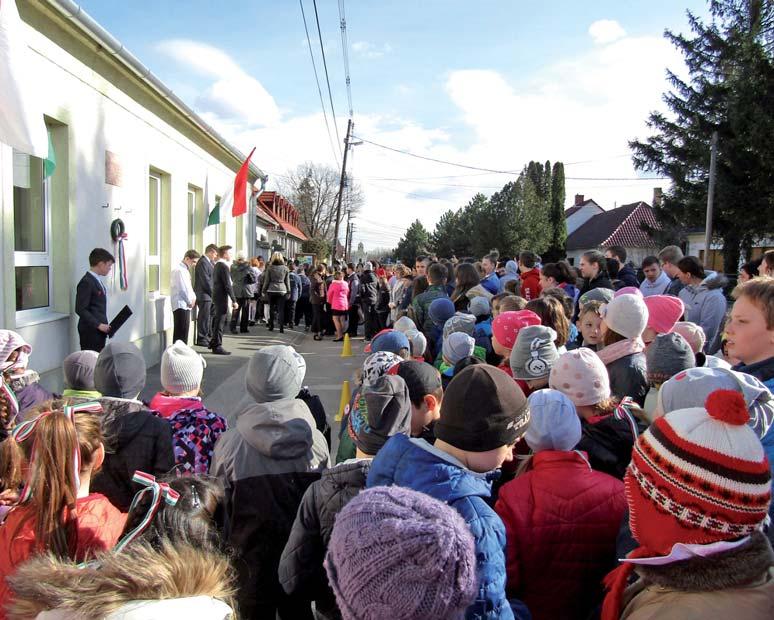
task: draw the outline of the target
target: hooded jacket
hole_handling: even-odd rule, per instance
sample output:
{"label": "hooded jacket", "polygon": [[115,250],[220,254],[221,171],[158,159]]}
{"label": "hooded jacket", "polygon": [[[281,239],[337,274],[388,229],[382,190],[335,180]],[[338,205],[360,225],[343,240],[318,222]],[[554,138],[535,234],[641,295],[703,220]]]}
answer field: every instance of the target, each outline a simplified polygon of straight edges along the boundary
{"label": "hooded jacket", "polygon": [[360,277],[359,282],[358,295],[362,304],[368,306],[374,306],[377,304],[379,296],[378,287],[378,279],[372,270],[364,270]]}
{"label": "hooded jacket", "polygon": [[235,427],[223,434],[215,448],[211,471],[223,484],[225,491],[224,514],[226,543],[237,553],[238,595],[240,614],[246,618],[272,617],[278,603],[288,600],[278,580],[278,566],[304,492],[317,479],[328,464],[329,456],[326,440],[315,427],[315,422],[306,404],[298,399],[287,399],[253,405],[239,417]]}
{"label": "hooded jacket", "polygon": [[478,590],[476,599],[466,612],[466,619],[509,620],[515,618],[505,594],[505,526],[486,501],[491,497],[493,475],[474,473],[453,458],[420,439],[410,439],[404,435],[396,435],[391,438],[375,457],[368,475],[368,487],[398,485],[422,492],[448,504],[461,515],[469,527],[474,539],[477,563]]}
{"label": "hooded jacket", "polygon": [[623,483],[606,474],[592,470],[585,458],[577,452],[545,450],[532,456],[530,469],[502,487],[495,508],[505,525],[507,545],[506,560],[508,593],[524,601],[535,620],[567,619],[585,620],[602,599],[601,579],[616,566],[615,548],[616,534],[626,508]]}
{"label": "hooded jacket", "polygon": [[540,269],[534,268],[521,273],[522,284],[521,291],[521,296],[528,301],[536,299],[540,296],[542,289],[540,283]]}
{"label": "hooded jacket", "polygon": [[264,273],[264,278],[261,291],[262,295],[273,293],[287,295],[290,293],[290,281],[288,268],[284,265],[275,265],[273,264],[268,266]]}
{"label": "hooded jacket", "polygon": [[131,481],[134,472],[138,470],[151,474],[158,478],[170,472],[175,464],[170,425],[149,411],[138,401],[110,398],[104,398],[100,401],[103,407],[103,432],[105,436],[105,459],[102,467],[91,483],[92,490],[104,494],[120,511],[127,512],[135,493],[140,487]]}
{"label": "hooded jacket", "polygon": [[635,571],[641,577],[624,592],[624,606],[620,620],[703,620],[713,618],[732,618],[736,620],[762,620],[772,618],[774,611],[774,554],[768,541],[762,533],[757,532],[750,536],[749,542],[735,549],[705,558],[697,557],[661,566],[636,566]]}
{"label": "hooded jacket", "polygon": [[728,282],[722,274],[716,274],[706,278],[699,286],[687,285],[681,290],[678,296],[683,302],[685,306],[685,321],[696,323],[704,331],[706,339],[703,351],[709,354],[714,353],[712,347],[722,323],[728,306],[723,290]]}
{"label": "hooded jacket", "polygon": [[233,595],[232,570],[227,559],[218,553],[184,544],[165,544],[158,551],[147,544],[133,542],[120,553],[103,553],[97,563],[83,567],[47,556],[39,557],[23,566],[11,583],[17,595],[8,617],[14,620],[72,620],[76,618],[103,618],[107,620],[147,620],[189,618],[200,620],[229,620],[234,617],[231,602]]}
{"label": "hooded jacket", "polygon": [[330,602],[334,601],[333,593],[329,587],[323,564],[336,516],[346,504],[365,488],[372,459],[358,459],[345,462],[323,471],[320,479],[312,484],[305,492],[279,565],[279,579],[286,593],[294,597]]}
{"label": "hooded jacket", "polygon": [[154,414],[166,421],[171,427],[175,464],[180,473],[207,475],[209,471],[215,444],[227,428],[226,420],[218,414],[208,411],[204,406],[200,398],[182,398],[168,396],[158,392],[151,401],[150,406]]}
{"label": "hooded jacket", "polygon": [[230,271],[232,280],[232,285],[234,296],[238,299],[251,298],[255,292],[255,284],[254,275],[250,264],[246,261],[237,260],[231,267]]}
{"label": "hooded jacket", "polygon": [[506,264],[505,269],[505,273],[499,280],[499,292],[501,293],[505,291],[505,284],[510,281],[518,281],[520,278],[519,274],[518,263],[513,260],[509,260]]}
{"label": "hooded jacket", "polygon": [[591,467],[595,470],[604,472],[622,480],[631,458],[632,449],[638,435],[643,430],[640,425],[626,405],[620,405],[614,413],[602,416],[597,416],[588,420],[581,419],[582,437],[576,448],[587,453]]}
{"label": "hooded jacket", "polygon": [[[79,562],[92,558],[98,552],[111,549],[117,542],[125,525],[126,515],[121,513],[103,495],[94,493],[76,500],[76,509],[78,534],[75,560]],[[0,526],[0,618],[5,618],[5,606],[12,596],[5,578],[14,574],[18,566],[25,562],[35,554],[34,516],[29,505],[14,507]]]}

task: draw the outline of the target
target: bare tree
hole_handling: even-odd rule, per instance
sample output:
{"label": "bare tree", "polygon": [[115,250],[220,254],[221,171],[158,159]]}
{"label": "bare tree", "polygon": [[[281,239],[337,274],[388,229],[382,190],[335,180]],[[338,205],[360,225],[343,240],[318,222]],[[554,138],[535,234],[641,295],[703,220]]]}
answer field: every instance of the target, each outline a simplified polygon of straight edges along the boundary
{"label": "bare tree", "polygon": [[[288,171],[280,184],[280,191],[291,201],[298,211],[302,231],[310,238],[328,239],[333,236],[340,180],[340,172],[328,166],[311,162],[306,162],[294,169]],[[354,214],[360,209],[363,203],[363,198],[361,188],[349,178],[342,203],[341,217],[343,221],[348,210]]]}

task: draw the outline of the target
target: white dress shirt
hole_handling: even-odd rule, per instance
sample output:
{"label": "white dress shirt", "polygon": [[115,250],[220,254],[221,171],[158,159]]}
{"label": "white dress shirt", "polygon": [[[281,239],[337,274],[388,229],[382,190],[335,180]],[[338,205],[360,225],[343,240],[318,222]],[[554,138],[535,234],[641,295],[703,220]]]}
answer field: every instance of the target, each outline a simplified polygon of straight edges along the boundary
{"label": "white dress shirt", "polygon": [[170,301],[173,310],[182,309],[190,309],[194,304],[196,297],[192,286],[190,272],[188,266],[182,262],[172,269],[170,280],[171,297]]}

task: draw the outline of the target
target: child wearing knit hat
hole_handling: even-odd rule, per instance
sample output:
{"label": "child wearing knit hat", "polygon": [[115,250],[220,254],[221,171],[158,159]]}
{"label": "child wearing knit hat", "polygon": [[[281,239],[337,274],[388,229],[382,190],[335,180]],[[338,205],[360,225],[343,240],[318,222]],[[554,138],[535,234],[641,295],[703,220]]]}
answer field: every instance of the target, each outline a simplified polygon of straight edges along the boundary
{"label": "child wearing knit hat", "polygon": [[156,393],[148,405],[154,413],[169,423],[172,433],[175,463],[181,474],[208,474],[215,445],[218,439],[227,429],[226,419],[216,413],[209,411],[204,407],[201,397],[201,387],[204,369],[206,365],[204,358],[183,342],[177,341],[165,350],[161,358],[160,372],[163,391]]}
{"label": "child wearing knit hat", "polygon": [[61,396],[66,398],[100,399],[101,393],[96,390],[94,382],[94,371],[99,353],[94,351],[84,350],[72,353],[63,360],[63,371],[65,388]]}
{"label": "child wearing knit hat", "polygon": [[441,374],[442,383],[445,390],[455,373],[455,366],[461,360],[468,357],[474,356],[476,346],[475,341],[471,336],[461,332],[454,332],[445,337],[442,352],[442,358],[438,368]]}
{"label": "child wearing knit hat", "polygon": [[[325,568],[344,620],[368,620],[382,618],[396,620],[463,619],[466,609],[477,596],[476,557],[473,539],[464,521],[455,511],[436,499],[409,489],[379,486],[363,492],[345,506],[339,514],[332,532]],[[378,577],[370,574],[368,567],[379,567]]]}
{"label": "child wearing knit hat", "polygon": [[[510,620],[515,617],[525,617],[515,601],[508,602],[505,593],[505,529],[501,521],[487,503],[492,491],[492,476],[485,475],[513,458],[511,449],[528,428],[530,415],[526,398],[513,380],[495,368],[484,364],[468,366],[454,377],[444,395],[440,418],[435,426],[436,443],[432,445],[422,439],[410,439],[402,435],[393,436],[374,459],[368,477],[368,487],[391,485],[408,487],[444,501],[458,511],[470,528],[474,537],[477,562],[477,598],[467,610],[467,617]],[[516,615],[512,605],[517,605]]]}
{"label": "child wearing knit hat", "polygon": [[445,324],[455,313],[454,303],[447,297],[441,297],[432,301],[428,309],[428,315],[432,324],[432,330],[422,330],[422,325],[418,328],[425,333],[430,349],[430,353],[433,359],[439,355],[442,344],[443,328]]}
{"label": "child wearing knit hat", "polygon": [[650,344],[658,334],[663,334],[670,333],[676,324],[684,314],[685,308],[681,299],[670,295],[651,295],[644,298],[643,300],[648,310],[648,317],[647,326],[642,335],[642,338],[646,345]]}
{"label": "child wearing knit hat", "polygon": [[[735,391],[718,390],[710,394],[703,406],[674,411],[658,419],[638,438],[625,479],[630,528],[639,545],[605,581],[608,591],[602,609],[601,620],[617,620],[621,618],[770,618],[774,603],[774,584],[770,572],[774,557],[770,545],[760,530],[766,518],[771,499],[771,473],[761,443],[747,424],[749,416],[742,395]],[[631,571],[636,571],[641,579],[627,587]]]}
{"label": "child wearing knit hat", "polygon": [[492,324],[492,347],[495,354],[501,356],[502,362],[498,367],[511,377],[511,370],[509,362],[511,351],[515,344],[519,331],[524,328],[531,325],[541,325],[541,318],[533,312],[528,310],[509,311],[499,314]]}
{"label": "child wearing knit hat", "polygon": [[620,399],[629,397],[642,407],[649,389],[646,370],[645,347],[641,337],[648,323],[648,309],[641,295],[625,294],[617,297],[601,309],[602,321],[601,328],[603,346],[597,353],[604,363],[608,372],[612,394]]}
{"label": "child wearing knit hat", "polygon": [[582,436],[577,448],[588,453],[590,465],[595,469],[622,479],[630,458],[632,446],[641,429],[634,413],[640,410],[628,398],[620,402],[611,396],[610,385],[607,370],[597,354],[585,347],[561,355],[552,368],[549,380],[549,387],[564,393],[573,403],[581,420]]}
{"label": "child wearing knit hat", "polygon": [[394,375],[383,375],[361,393],[359,407],[351,412],[347,424],[347,432],[356,445],[356,456],[322,472],[321,478],[310,486],[304,494],[279,564],[279,578],[285,592],[291,597],[302,598],[313,593],[318,611],[333,607],[333,596],[323,575],[309,567],[310,558],[324,558],[334,522],[342,508],[366,487],[366,479],[372,460],[390,437],[397,434],[408,435],[411,429],[412,409],[408,386],[402,377]]}
{"label": "child wearing knit hat", "polygon": [[509,360],[513,378],[517,380],[525,393],[529,394],[533,391],[548,386],[548,380],[552,366],[557,360],[559,356],[555,343],[556,333],[552,328],[541,325],[526,327],[519,331],[515,345],[511,352]]}
{"label": "child wearing knit hat", "polygon": [[644,409],[649,421],[653,420],[651,413],[655,410],[659,391],[663,383],[682,371],[696,367],[695,355],[683,337],[677,333],[664,333],[656,336],[646,351],[647,377],[651,387],[646,398]]}
{"label": "child wearing knit hat", "polygon": [[404,332],[409,342],[411,351],[411,358],[417,361],[425,361],[425,355],[427,348],[427,340],[424,334],[418,330],[415,329]]}
{"label": "child wearing knit hat", "polygon": [[519,475],[501,488],[495,508],[506,528],[508,591],[526,604],[534,618],[586,618],[601,601],[602,593],[599,585],[604,575],[614,567],[616,537],[626,506],[623,483],[609,475],[591,469],[583,453],[574,449],[581,439],[582,428],[574,406],[567,396],[555,390],[543,389],[529,395],[531,421],[524,438],[534,454],[524,464]]}

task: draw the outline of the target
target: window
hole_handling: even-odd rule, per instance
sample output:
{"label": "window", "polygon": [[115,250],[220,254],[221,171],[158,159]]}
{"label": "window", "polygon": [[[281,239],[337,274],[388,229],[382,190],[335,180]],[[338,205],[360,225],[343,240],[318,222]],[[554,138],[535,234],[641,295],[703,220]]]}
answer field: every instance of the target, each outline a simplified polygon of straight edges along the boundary
{"label": "window", "polygon": [[32,156],[14,151],[13,156],[14,253],[16,305],[16,311],[35,314],[50,309],[51,274],[50,263],[50,179],[45,177],[44,160]]}
{"label": "window", "polygon": [[197,248],[196,238],[196,191],[189,186],[187,193],[187,206],[188,228],[188,249]]}
{"label": "window", "polygon": [[148,245],[147,268],[147,292],[156,292],[160,290],[160,265],[161,243],[161,176],[154,173],[149,173]]}

